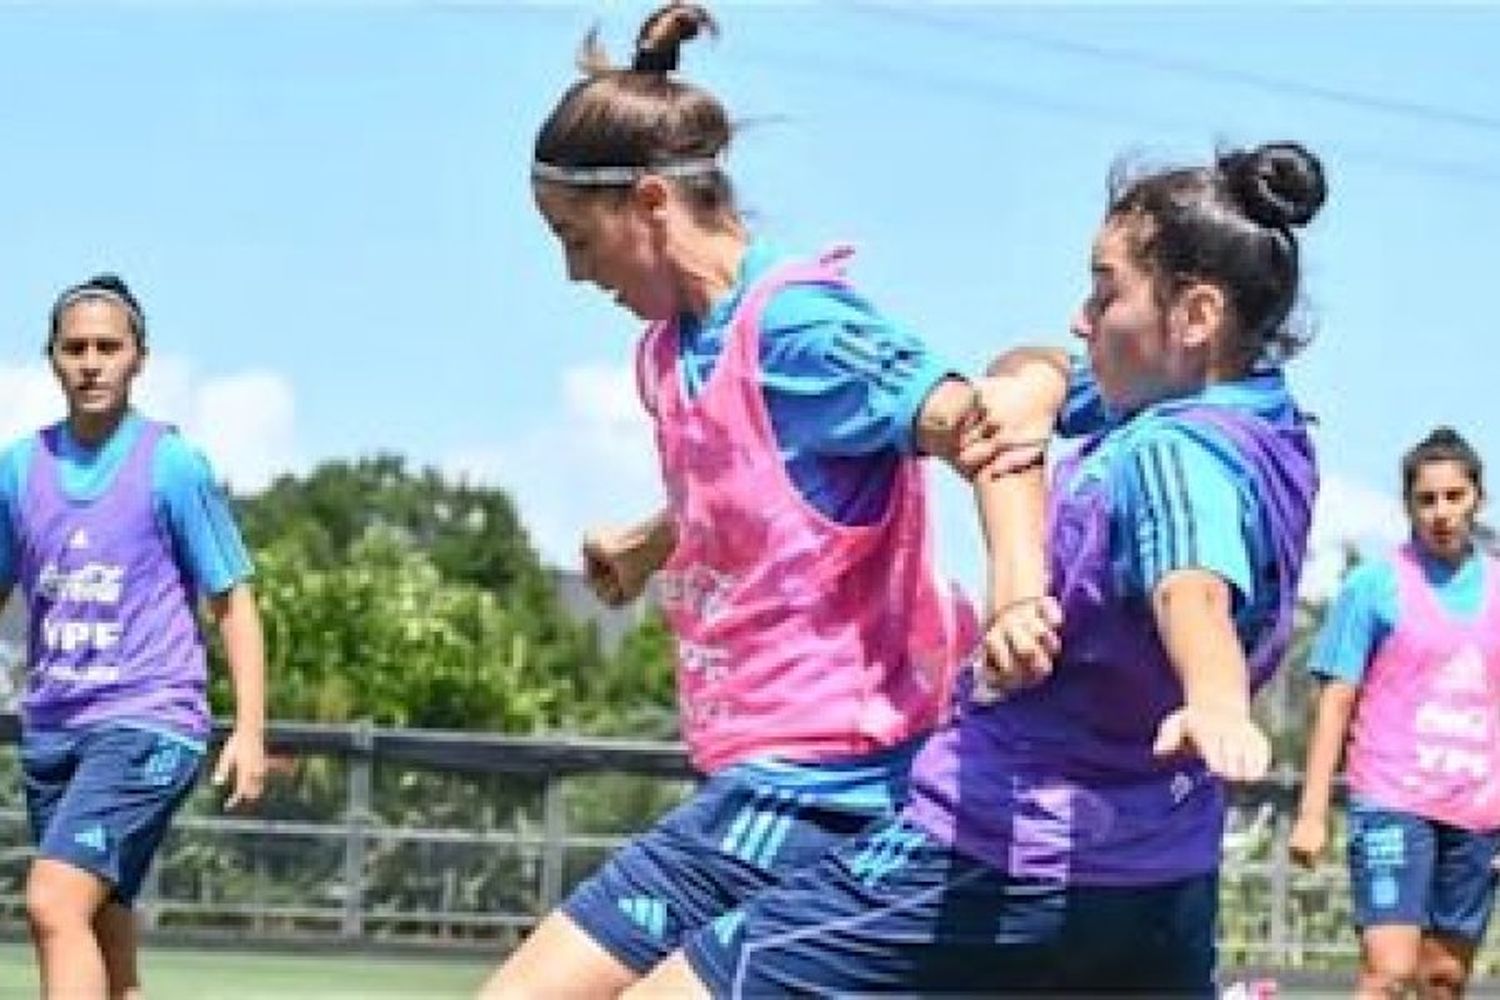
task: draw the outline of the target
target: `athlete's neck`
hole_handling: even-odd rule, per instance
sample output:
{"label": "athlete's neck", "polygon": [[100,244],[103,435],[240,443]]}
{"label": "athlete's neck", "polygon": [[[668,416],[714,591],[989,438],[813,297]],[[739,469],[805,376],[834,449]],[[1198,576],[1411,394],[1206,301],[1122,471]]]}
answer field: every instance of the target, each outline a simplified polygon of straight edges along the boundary
{"label": "athlete's neck", "polygon": [[1413,537],[1415,548],[1428,563],[1447,576],[1459,570],[1475,551],[1474,541],[1470,539],[1459,549],[1451,553],[1439,552],[1426,545],[1419,538]]}
{"label": "athlete's neck", "polygon": [[736,226],[732,229],[701,232],[697,238],[679,248],[676,260],[681,291],[679,296],[685,311],[700,319],[709,313],[714,303],[730,292],[737,283],[741,264],[748,245],[748,238],[743,228]]}
{"label": "athlete's neck", "polygon": [[107,441],[119,427],[129,412],[129,407],[125,406],[118,409],[100,413],[73,413],[69,415],[67,424],[70,435],[80,445],[89,449],[97,448]]}

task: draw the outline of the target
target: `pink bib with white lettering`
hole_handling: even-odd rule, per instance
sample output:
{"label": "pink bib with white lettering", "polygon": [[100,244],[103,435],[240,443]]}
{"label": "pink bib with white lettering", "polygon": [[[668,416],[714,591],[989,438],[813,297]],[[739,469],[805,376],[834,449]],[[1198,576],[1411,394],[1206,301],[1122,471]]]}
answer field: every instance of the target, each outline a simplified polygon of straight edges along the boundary
{"label": "pink bib with white lettering", "polygon": [[934,572],[927,497],[920,460],[902,458],[883,519],[870,525],[843,525],[824,516],[802,497],[786,470],[763,397],[759,357],[761,316],[769,297],[788,284],[843,284],[837,252],[816,261],[778,267],[747,290],[732,320],[723,353],[698,397],[687,398],[677,366],[677,333],[674,323],[653,325],[640,344],[638,372],[643,399],[653,416],[670,511],[677,525],[678,545],[659,577],[662,604],[678,638],[678,680],[683,732],[696,765],[708,773],[752,756],[808,762],[862,755],[895,745],[929,730],[944,717],[957,664],[975,648],[978,624],[966,599]]}
{"label": "pink bib with white lettering", "polygon": [[1351,792],[1374,803],[1476,831],[1500,829],[1500,586],[1495,559],[1484,560],[1484,600],[1478,616],[1461,620],[1442,607],[1411,546],[1403,546],[1393,557],[1398,586],[1398,619],[1367,670],[1352,724],[1345,768]]}

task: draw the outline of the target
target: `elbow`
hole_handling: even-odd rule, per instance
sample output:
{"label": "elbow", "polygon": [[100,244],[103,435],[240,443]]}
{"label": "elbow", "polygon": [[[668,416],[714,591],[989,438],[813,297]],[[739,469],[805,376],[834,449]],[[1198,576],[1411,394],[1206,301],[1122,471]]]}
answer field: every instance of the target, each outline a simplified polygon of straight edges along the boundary
{"label": "elbow", "polygon": [[1069,359],[1061,349],[1027,345],[1010,348],[994,358],[985,372],[991,376],[1004,376],[1041,370],[1053,371],[1066,381],[1069,370]]}
{"label": "elbow", "polygon": [[1352,713],[1358,698],[1358,691],[1357,687],[1345,681],[1335,680],[1327,680],[1322,684],[1318,699],[1321,710],[1336,717],[1348,718]]}
{"label": "elbow", "polygon": [[1203,570],[1190,569],[1171,572],[1156,586],[1152,599],[1158,621],[1189,618],[1196,621],[1209,620],[1231,621],[1233,609],[1231,589],[1227,582],[1215,574]]}

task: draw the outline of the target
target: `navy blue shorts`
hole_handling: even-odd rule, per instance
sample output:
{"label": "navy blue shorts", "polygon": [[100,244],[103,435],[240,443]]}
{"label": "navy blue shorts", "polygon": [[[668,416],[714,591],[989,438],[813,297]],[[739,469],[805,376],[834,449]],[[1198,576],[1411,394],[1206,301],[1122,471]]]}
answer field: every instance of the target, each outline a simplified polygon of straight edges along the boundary
{"label": "navy blue shorts", "polygon": [[98,876],[110,886],[112,899],[131,906],[174,813],[192,789],[203,755],[203,748],[187,738],[139,728],[108,726],[77,733],[27,732],[23,738],[21,750],[24,789],[32,838],[41,858],[60,861]]}
{"label": "navy blue shorts", "polygon": [[1058,882],[1013,878],[956,852],[904,820],[892,820],[874,828],[688,938],[684,950],[688,961],[715,997],[955,993],[969,996],[1124,993],[1164,997],[1213,997],[1218,877],[1213,873],[1161,885],[1126,888],[1068,886]]}
{"label": "navy blue shorts", "polygon": [[1414,926],[1478,943],[1483,938],[1495,902],[1496,872],[1491,868],[1500,845],[1500,832],[1477,833],[1412,814],[1356,801],[1349,808],[1348,854],[1355,923],[1360,928],[1382,925]]}
{"label": "navy blue shorts", "polygon": [[596,873],[579,885],[561,907],[581,929],[632,970],[643,974],[679,948],[686,935],[778,881],[787,872],[812,863],[837,844],[852,837],[891,809],[872,802],[869,810],[833,804],[817,795],[749,781],[740,770],[732,768],[710,778],[691,798],[616,853]]}

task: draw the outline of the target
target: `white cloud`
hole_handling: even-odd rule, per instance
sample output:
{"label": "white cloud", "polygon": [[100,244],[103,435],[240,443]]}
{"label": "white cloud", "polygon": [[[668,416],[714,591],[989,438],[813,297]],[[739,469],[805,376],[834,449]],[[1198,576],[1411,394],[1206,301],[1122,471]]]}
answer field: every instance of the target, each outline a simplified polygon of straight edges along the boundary
{"label": "white cloud", "polygon": [[41,361],[24,364],[0,364],[0,441],[7,442],[59,418],[63,411],[63,402],[49,368]]}
{"label": "white cloud", "polygon": [[439,463],[447,474],[503,487],[511,493],[533,541],[546,561],[562,566],[576,565],[579,541],[586,530],[602,524],[627,524],[658,509],[662,495],[650,423],[636,395],[633,369],[629,366],[587,366],[566,371],[559,386],[556,415],[506,441],[452,448]]}
{"label": "white cloud", "polygon": [[[153,355],[137,383],[135,397],[143,413],[179,425],[186,437],[205,452],[219,474],[239,490],[256,490],[266,485],[277,473],[301,467],[296,448],[295,395],[289,380],[274,372],[250,371],[214,376],[198,374],[191,362],[178,357]],[[41,361],[23,364],[0,364],[0,440],[8,441],[63,417],[64,402],[49,368]]]}
{"label": "white cloud", "polygon": [[288,380],[273,372],[253,371],[204,380],[194,391],[192,412],[184,428],[214,461],[221,474],[239,491],[254,491],[265,487],[278,474],[300,468],[296,455],[296,409],[293,388]]}
{"label": "white cloud", "polygon": [[1375,488],[1346,476],[1337,473],[1324,475],[1316,506],[1302,588],[1303,595],[1315,599],[1329,596],[1337,586],[1344,563],[1345,548],[1352,545],[1367,554],[1397,544],[1407,536],[1406,518],[1396,495]]}

